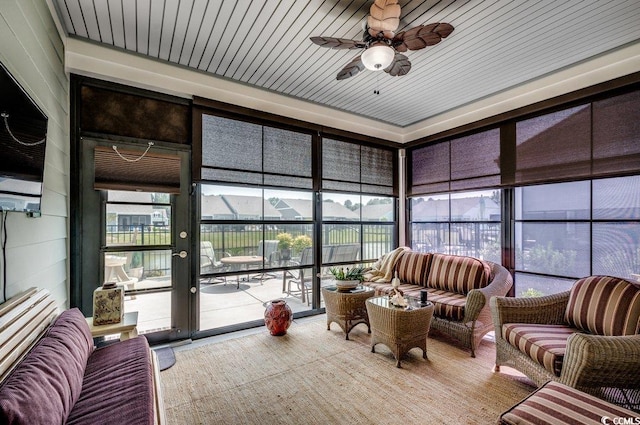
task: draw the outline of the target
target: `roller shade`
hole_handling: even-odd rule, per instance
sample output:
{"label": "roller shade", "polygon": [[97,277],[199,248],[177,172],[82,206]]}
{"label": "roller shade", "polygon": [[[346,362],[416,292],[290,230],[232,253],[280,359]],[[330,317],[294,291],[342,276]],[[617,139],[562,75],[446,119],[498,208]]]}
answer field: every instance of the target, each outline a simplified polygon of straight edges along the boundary
{"label": "roller shade", "polygon": [[327,138],[322,138],[322,189],[326,190],[367,193],[394,196],[394,151],[370,146],[366,146]]}
{"label": "roller shade", "polygon": [[[96,146],[94,152],[94,162],[95,170],[94,189],[99,190],[119,190],[159,192],[175,194],[180,194],[180,158],[176,155],[155,153],[152,148],[139,160],[132,162],[122,159],[112,147]],[[118,152],[125,158],[132,160],[139,158],[144,153],[143,149],[139,150],[118,148]]]}
{"label": "roller shade", "polygon": [[498,128],[419,148],[410,151],[410,179],[409,196],[450,191],[479,189],[500,186],[500,132]]}
{"label": "roller shade", "polygon": [[217,116],[202,114],[202,163],[200,180],[239,183],[309,189],[313,187],[311,178],[312,168],[311,164],[312,138],[310,134],[283,129]]}

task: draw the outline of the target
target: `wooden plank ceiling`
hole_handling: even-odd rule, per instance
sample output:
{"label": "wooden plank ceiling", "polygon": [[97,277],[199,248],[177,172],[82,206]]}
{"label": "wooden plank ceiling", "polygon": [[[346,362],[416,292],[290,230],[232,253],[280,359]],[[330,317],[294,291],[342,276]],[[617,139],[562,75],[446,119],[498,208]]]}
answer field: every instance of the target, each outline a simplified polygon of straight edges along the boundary
{"label": "wooden plank ceiling", "polygon": [[84,38],[143,55],[196,69],[222,77],[403,127],[560,70],[590,58],[640,40],[640,0],[399,0],[402,7],[400,30],[434,22],[449,22],[456,30],[438,45],[406,53],[412,63],[409,75],[392,77],[383,72],[364,71],[348,80],[336,81],[336,75],[360,50],[328,50],[312,43],[308,37],[320,35],[360,40],[372,0],[120,0],[53,0],[69,36]]}

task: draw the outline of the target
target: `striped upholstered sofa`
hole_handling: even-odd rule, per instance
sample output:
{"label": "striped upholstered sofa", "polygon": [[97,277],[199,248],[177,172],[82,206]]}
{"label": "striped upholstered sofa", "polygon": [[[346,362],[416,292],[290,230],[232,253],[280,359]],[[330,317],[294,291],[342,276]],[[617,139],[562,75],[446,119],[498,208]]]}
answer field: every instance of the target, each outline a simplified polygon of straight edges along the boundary
{"label": "striped upholstered sofa", "polygon": [[[448,255],[436,253],[421,253],[406,249],[400,254],[395,263],[393,272],[396,273],[401,282],[400,288],[406,295],[420,297],[420,290],[427,289],[428,298],[434,305],[434,314],[431,324],[431,329],[435,329],[456,339],[464,346],[471,350],[471,356],[475,358],[475,350],[484,335],[493,329],[488,299],[496,295],[502,296],[507,294],[513,283],[510,273],[501,265],[471,257]],[[390,282],[368,282],[362,283],[375,289],[377,295],[387,294],[393,289]]]}
{"label": "striped upholstered sofa", "polygon": [[517,369],[529,377],[538,385],[553,380],[623,406],[638,410],[640,405],[640,286],[633,282],[620,278],[608,276],[590,276],[577,281],[570,290],[562,293],[536,298],[517,298],[495,297],[490,300],[495,328],[496,344],[496,372],[503,364]]}

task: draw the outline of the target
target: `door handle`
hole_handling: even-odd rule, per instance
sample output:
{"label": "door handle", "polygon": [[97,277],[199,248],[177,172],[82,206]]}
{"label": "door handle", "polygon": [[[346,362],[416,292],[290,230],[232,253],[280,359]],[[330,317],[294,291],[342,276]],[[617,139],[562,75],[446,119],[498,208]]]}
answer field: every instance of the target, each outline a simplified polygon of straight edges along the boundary
{"label": "door handle", "polygon": [[173,253],[172,256],[178,256],[183,259],[187,257],[187,251],[183,250],[177,253]]}

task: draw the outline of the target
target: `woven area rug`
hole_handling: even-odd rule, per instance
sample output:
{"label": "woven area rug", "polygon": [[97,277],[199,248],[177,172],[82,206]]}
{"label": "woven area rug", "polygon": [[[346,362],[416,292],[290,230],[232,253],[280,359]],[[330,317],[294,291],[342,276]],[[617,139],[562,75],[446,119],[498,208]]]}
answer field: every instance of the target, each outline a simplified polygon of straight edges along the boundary
{"label": "woven area rug", "polygon": [[446,341],[444,336],[428,337],[428,360],[423,360],[420,349],[413,349],[403,359],[401,369],[396,368],[392,353],[383,345],[376,345],[376,353],[371,353],[366,326],[360,324],[350,334],[350,341],[346,340],[336,324],[332,324],[332,331],[326,331],[326,318],[300,323],[294,322],[285,336],[273,337],[265,330],[261,333],[215,343],[176,352],[177,365],[161,373],[168,424],[382,424],[494,424],[501,413],[533,391],[530,381],[515,372],[492,373],[495,349],[492,343],[483,341],[475,359],[468,352]]}

